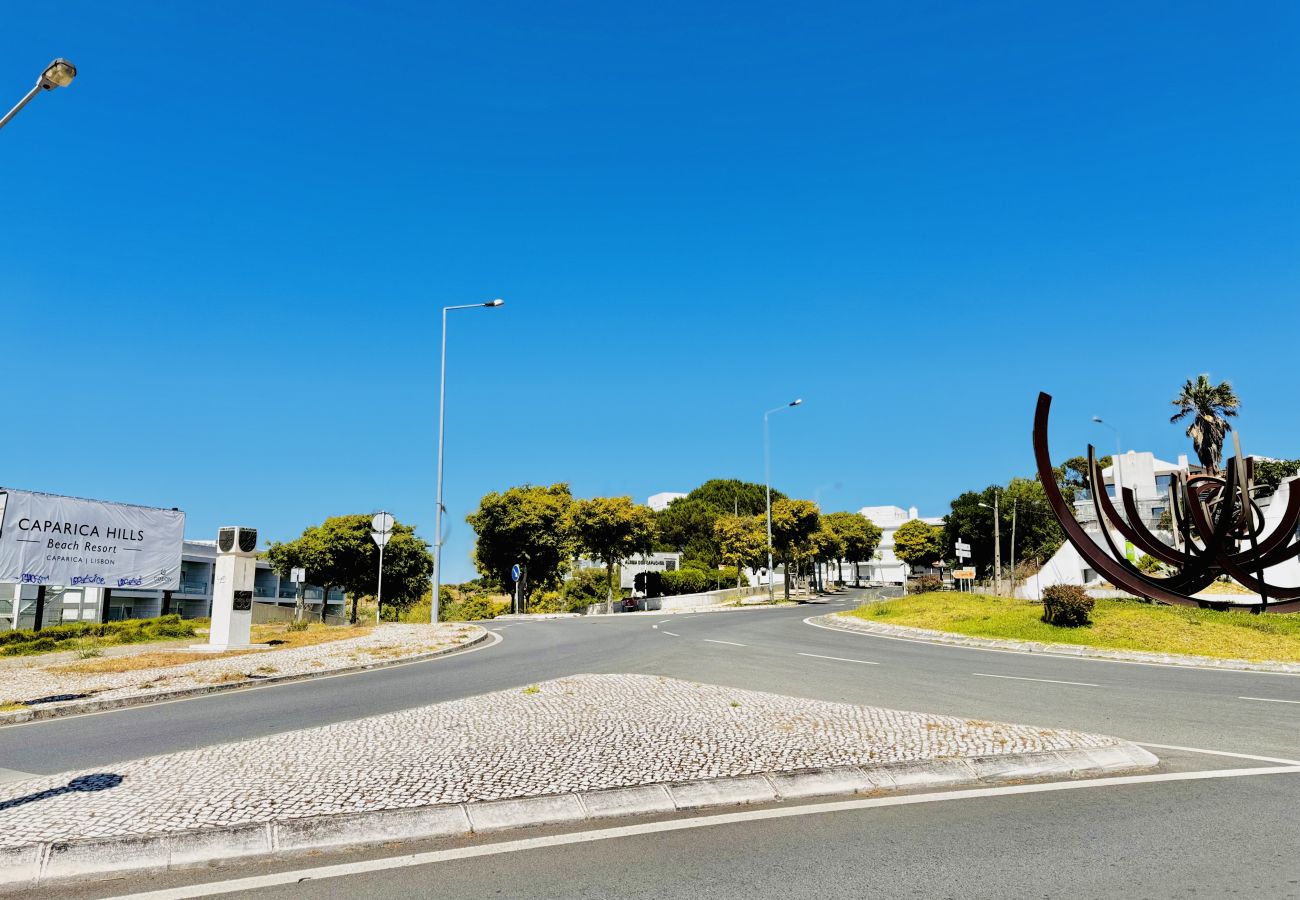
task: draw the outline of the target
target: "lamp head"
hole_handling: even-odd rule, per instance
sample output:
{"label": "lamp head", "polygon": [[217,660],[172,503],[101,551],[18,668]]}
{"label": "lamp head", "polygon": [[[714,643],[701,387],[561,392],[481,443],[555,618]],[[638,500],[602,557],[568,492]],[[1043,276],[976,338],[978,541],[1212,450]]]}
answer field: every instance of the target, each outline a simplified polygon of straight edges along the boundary
{"label": "lamp head", "polygon": [[1094,423],[1100,424],[1104,424],[1103,420],[1101,417],[1094,415],[1091,420]]}
{"label": "lamp head", "polygon": [[484,303],[483,306],[491,308],[500,307],[504,305],[504,300],[498,298],[488,302]]}
{"label": "lamp head", "polygon": [[50,63],[42,74],[38,82],[39,86],[47,91],[56,87],[66,87],[75,79],[77,72],[75,65],[63,58],[57,58]]}
{"label": "lamp head", "polygon": [[791,407],[795,407],[802,404],[802,398],[798,398],[787,404]]}

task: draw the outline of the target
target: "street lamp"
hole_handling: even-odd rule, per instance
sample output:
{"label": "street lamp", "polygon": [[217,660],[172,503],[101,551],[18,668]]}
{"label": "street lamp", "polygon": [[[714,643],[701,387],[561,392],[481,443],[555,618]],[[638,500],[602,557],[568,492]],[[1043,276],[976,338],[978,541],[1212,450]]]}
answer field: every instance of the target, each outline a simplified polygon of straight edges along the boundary
{"label": "street lamp", "polygon": [[766,520],[768,551],[769,602],[774,604],[774,560],[772,544],[771,491],[770,442],[770,431],[768,421],[771,414],[790,408],[799,406],[802,402],[802,398],[797,398],[784,406],[769,410],[764,413],[764,446],[766,490]]}
{"label": "street lamp", "polygon": [[50,63],[42,73],[36,84],[0,121],[0,128],[5,125],[34,97],[42,91],[48,91],[58,87],[66,87],[75,79],[77,72],[76,67],[66,59],[58,58]]}
{"label": "street lamp", "polygon": [[436,507],[435,514],[435,535],[431,606],[431,623],[435,625],[439,622],[439,595],[440,591],[442,536],[444,452],[446,352],[447,316],[448,311],[457,310],[500,307],[505,304],[501,298],[487,302],[443,307],[442,312],[441,366],[440,385]]}
{"label": "street lamp", "polygon": [[[1115,434],[1116,452],[1113,458],[1113,479],[1115,487],[1116,499],[1119,503],[1123,502],[1120,470],[1121,442],[1120,432],[1115,426],[1105,421],[1101,417],[1094,415],[1090,421],[1109,429]],[[1100,486],[1094,486],[1094,490],[1105,490],[1104,484]]]}
{"label": "street lamp", "polygon": [[997,595],[1001,596],[1001,570],[999,492],[995,490],[993,496],[994,502],[991,506],[981,501],[978,505],[992,510],[993,514],[995,529],[995,591]]}

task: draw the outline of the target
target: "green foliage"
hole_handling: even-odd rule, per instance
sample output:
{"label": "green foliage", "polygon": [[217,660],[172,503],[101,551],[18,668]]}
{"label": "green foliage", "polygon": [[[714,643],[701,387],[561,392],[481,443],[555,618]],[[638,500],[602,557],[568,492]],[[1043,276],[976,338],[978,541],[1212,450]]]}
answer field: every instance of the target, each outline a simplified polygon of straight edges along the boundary
{"label": "green foliage", "polygon": [[685,559],[697,559],[712,567],[720,561],[720,551],[715,534],[715,526],[721,514],[715,506],[702,500],[687,497],[674,500],[664,509],[654,514],[656,533],[655,547],[661,551],[680,552]]}
{"label": "green foliage", "polygon": [[661,573],[661,590],[664,596],[670,596],[699,593],[714,589],[714,583],[709,573],[701,569],[692,567]]}
{"label": "green foliage", "polygon": [[556,589],[575,548],[568,527],[569,514],[573,503],[568,484],[558,483],[547,487],[527,485],[512,487],[503,493],[491,492],[482,498],[478,509],[466,518],[478,536],[473,559],[478,571],[497,585],[512,585],[511,568],[517,563],[526,568],[525,595],[530,596],[533,591]]}
{"label": "green foliage", "polygon": [[94,638],[101,645],[138,643],[194,636],[194,625],[174,614],[146,620],[128,620],[105,623],[79,622],[56,625],[37,631],[28,629],[0,631],[0,655],[13,656],[40,653],[63,649],[71,642]]}
{"label": "green foliage", "polygon": [[655,537],[655,516],[649,508],[635,504],[629,496],[617,497],[599,497],[573,502],[567,519],[568,529],[578,549],[606,565],[608,581],[607,607],[612,610],[613,590],[613,567],[621,561],[635,555],[650,552]]}
{"label": "green foliage", "polygon": [[441,606],[439,612],[439,621],[466,621],[491,619],[510,611],[510,601],[497,599],[487,594],[473,594],[464,598]]}
{"label": "green foliage", "polygon": [[299,632],[308,630],[311,623],[305,619],[301,620],[297,620],[289,622],[287,630],[291,632]]}
{"label": "green foliage", "polygon": [[1253,482],[1260,489],[1255,496],[1259,497],[1271,495],[1284,479],[1300,474],[1300,459],[1286,460],[1255,460]]}
{"label": "green foliage", "polygon": [[1083,588],[1077,585],[1053,585],[1043,590],[1043,608],[1042,621],[1050,625],[1072,628],[1092,625],[1090,617],[1094,607],[1094,600],[1087,596]]}
{"label": "green foliage", "polygon": [[[741,481],[736,479],[712,479],[693,490],[683,499],[705,503],[713,507],[718,514],[747,516],[758,515],[766,516],[766,506],[767,498],[765,485]],[[774,488],[771,493],[772,503],[786,499],[786,495]]]}
{"label": "green foliage", "polygon": [[813,551],[813,537],[820,528],[820,514],[815,504],[806,500],[783,499],[772,504],[772,542],[776,553],[785,565],[784,596],[789,600],[790,569],[795,560],[808,559]]}
{"label": "green foliage", "polygon": [[906,522],[894,532],[894,550],[895,556],[909,566],[934,562],[943,555],[943,528],[928,524],[920,519],[913,519]]}
{"label": "green foliage", "polygon": [[[1079,491],[1090,489],[1087,460],[1086,456],[1077,456],[1069,459],[1054,469],[1054,473],[1057,484],[1067,502],[1073,504]],[[1104,469],[1110,465],[1113,460],[1109,455],[1098,459],[1099,466]]]}
{"label": "green foliage", "polygon": [[1150,555],[1143,555],[1137,561],[1136,566],[1139,571],[1149,574],[1157,574],[1161,572],[1163,567],[1159,561],[1154,557]]}
{"label": "green foliage", "polygon": [[[304,567],[310,582],[326,588],[339,587],[352,598],[352,622],[356,622],[359,597],[375,595],[378,572],[379,549],[371,537],[371,514],[355,514],[327,518],[322,524],[307,528],[298,539],[283,543],[272,543],[266,555],[276,573],[286,579],[294,567]],[[403,609],[419,600],[432,575],[432,557],[427,543],[415,535],[413,526],[396,522],[384,553],[384,605]]]}
{"label": "green foliage", "polygon": [[564,611],[580,611],[593,604],[605,601],[609,588],[607,575],[605,571],[593,568],[578,568],[564,584],[562,591]]}
{"label": "green foliage", "polygon": [[737,570],[736,583],[739,584],[739,569],[743,567],[757,568],[766,564],[768,549],[766,538],[766,525],[764,517],[754,515],[748,516],[723,515],[714,522],[714,538],[719,550],[721,561]]}
{"label": "green foliage", "polygon": [[1200,374],[1195,381],[1188,379],[1171,402],[1178,411],[1169,419],[1172,424],[1191,417],[1186,432],[1202,465],[1209,474],[1218,474],[1225,435],[1232,428],[1226,419],[1237,416],[1240,402],[1229,382],[1224,381],[1216,385],[1212,384],[1206,374]]}
{"label": "green foliage", "polygon": [[856,565],[871,560],[882,539],[882,530],[867,518],[859,514],[845,511],[826,514],[822,516],[823,523],[839,538],[843,548],[841,558],[847,560]]}

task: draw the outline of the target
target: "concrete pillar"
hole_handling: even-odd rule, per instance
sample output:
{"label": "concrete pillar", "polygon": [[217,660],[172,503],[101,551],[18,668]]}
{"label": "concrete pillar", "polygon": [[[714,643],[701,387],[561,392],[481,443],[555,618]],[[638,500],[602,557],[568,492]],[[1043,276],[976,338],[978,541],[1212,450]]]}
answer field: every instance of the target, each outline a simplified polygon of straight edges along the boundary
{"label": "concrete pillar", "polygon": [[250,644],[252,598],[256,568],[256,530],[245,527],[220,528],[213,591],[209,643],[192,648],[213,652],[252,647],[265,647],[265,644],[256,645]]}

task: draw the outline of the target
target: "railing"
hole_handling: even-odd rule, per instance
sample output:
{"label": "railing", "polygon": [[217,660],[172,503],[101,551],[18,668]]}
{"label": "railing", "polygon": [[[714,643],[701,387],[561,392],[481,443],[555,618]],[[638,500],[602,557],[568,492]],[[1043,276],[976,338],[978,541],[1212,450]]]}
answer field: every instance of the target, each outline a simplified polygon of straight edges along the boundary
{"label": "railing", "polygon": [[192,594],[207,594],[211,592],[207,581],[200,580],[186,579],[182,578],[179,583],[177,593]]}

